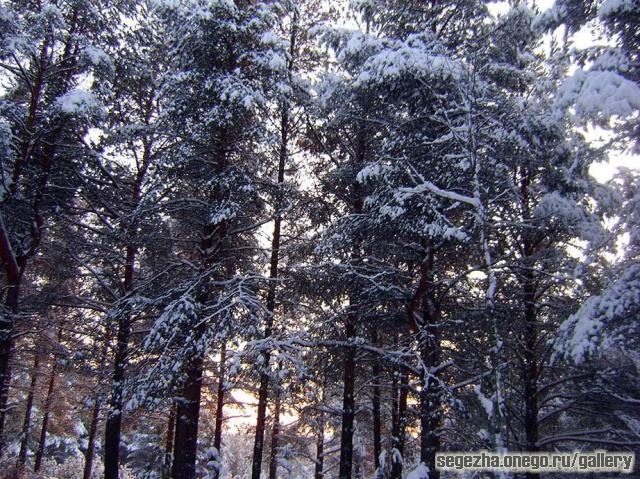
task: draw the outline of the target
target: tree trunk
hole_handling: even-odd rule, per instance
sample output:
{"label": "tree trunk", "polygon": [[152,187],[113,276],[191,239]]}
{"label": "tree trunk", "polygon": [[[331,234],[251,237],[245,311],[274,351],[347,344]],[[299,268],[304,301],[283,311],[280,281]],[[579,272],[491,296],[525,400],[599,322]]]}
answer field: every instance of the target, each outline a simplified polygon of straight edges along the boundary
{"label": "tree trunk", "polygon": [[281,393],[278,386],[275,390],[274,410],[272,431],[270,451],[269,479],[276,479],[278,464],[278,451],[279,445],[280,423]]}
{"label": "tree trunk", "polygon": [[395,367],[392,375],[391,394],[391,442],[392,448],[395,443],[395,437],[397,437],[399,433],[399,390],[397,373],[397,369]]}
{"label": "tree trunk", "polygon": [[[218,451],[218,455],[221,459],[221,448],[224,416],[223,414],[224,406],[225,384],[225,373],[226,351],[226,343],[223,341],[221,348],[217,390],[216,405],[216,412],[214,438],[214,448]],[[215,479],[219,478],[219,468],[214,474]]]}
{"label": "tree trunk", "polygon": [[[442,414],[442,393],[438,378],[430,374],[423,376],[423,385],[420,395],[420,443],[421,447],[420,454],[421,461],[429,468],[429,479],[440,479],[440,473],[435,468],[435,454],[440,450],[440,443],[439,430],[441,426]],[[427,297],[423,309],[424,324],[421,336],[421,357],[426,371],[434,370],[441,362],[439,330],[436,325],[439,316],[431,298]]]}
{"label": "tree trunk", "polygon": [[[372,368],[372,411],[373,433],[373,442],[374,464],[376,471],[380,466],[380,457],[382,449],[381,438],[381,402],[380,379],[381,370],[379,361],[377,357],[374,356]],[[377,330],[374,326],[372,330],[372,344],[377,347],[378,344],[378,337]]]}
{"label": "tree trunk", "polygon": [[193,359],[188,369],[183,391],[183,397],[179,398],[177,403],[174,454],[172,469],[172,479],[194,479],[196,474],[197,441],[198,437],[198,426],[200,407],[203,366],[203,357],[198,354]]}
{"label": "tree trunk", "polygon": [[[536,452],[540,449],[537,444],[539,439],[538,422],[538,378],[536,354],[538,335],[536,320],[537,314],[535,304],[536,291],[535,280],[532,274],[528,268],[525,274],[524,294],[525,304],[525,330],[523,340],[524,344],[522,377],[524,386],[523,390],[524,396],[524,420],[526,447],[526,451]],[[527,472],[525,475],[526,479],[535,479],[539,477],[539,473]]]}
{"label": "tree trunk", "polygon": [[404,455],[405,433],[407,418],[408,378],[407,372],[401,369],[400,378],[400,384],[398,388],[397,412],[392,444],[393,451],[391,474],[391,479],[402,479]]}
{"label": "tree trunk", "polygon": [[[9,391],[11,379],[11,363],[13,352],[14,317],[18,311],[21,282],[21,272],[16,264],[17,271],[7,271],[7,289],[4,307],[5,313],[0,316],[0,455],[4,450],[4,430],[8,406]],[[6,237],[6,246],[2,240],[2,248],[8,247],[10,252],[10,245]],[[4,226],[2,223],[2,232],[4,237]],[[6,265],[8,258],[3,257]],[[14,261],[13,254],[11,254]]]}
{"label": "tree trunk", "polygon": [[324,475],[323,473],[324,455],[324,413],[321,413],[320,423],[319,428],[318,434],[316,440],[316,455],[315,470],[314,479],[323,479]]}
{"label": "tree trunk", "polygon": [[21,436],[22,436],[20,449],[18,459],[18,464],[23,465],[26,463],[26,459],[30,435],[31,423],[31,417],[35,392],[37,381],[37,377],[39,373],[39,364],[40,354],[36,346],[36,350],[34,353],[34,359],[31,379],[28,393],[26,406]]}
{"label": "tree trunk", "polygon": [[167,426],[165,449],[164,467],[163,474],[163,478],[167,478],[170,477],[172,464],[173,450],[174,446],[173,442],[175,433],[176,407],[173,401],[170,404],[170,408]]}
{"label": "tree trunk", "polygon": [[[356,348],[353,346],[346,346],[344,354],[343,389],[342,422],[341,431],[341,440],[339,470],[339,479],[351,479],[353,456],[353,442],[355,407],[355,362]],[[346,329],[346,335],[347,341],[352,341],[355,337],[355,318],[349,317]]]}
{"label": "tree trunk", "polygon": [[[39,116],[40,100],[45,90],[45,72],[42,67],[48,63],[47,58],[51,41],[47,38],[41,45],[39,67],[34,79],[27,118],[21,133],[20,148],[21,156],[14,163],[9,192],[4,201],[15,195],[20,185],[25,165],[29,164],[35,147],[33,141],[43,141],[44,145],[44,154],[42,160],[42,171],[40,177],[34,184],[36,193],[32,201],[34,217],[31,240],[27,251],[16,255],[13,250],[2,216],[0,214],[0,256],[4,264],[6,279],[6,294],[3,314],[0,315],[0,455],[4,449],[4,432],[8,403],[9,390],[11,379],[11,362],[13,351],[14,316],[18,313],[22,278],[29,258],[36,254],[42,239],[43,219],[39,209],[45,194],[51,166],[53,162],[56,149],[56,141],[61,130],[55,129],[48,143],[42,140],[43,136],[34,135],[34,128]],[[71,33],[66,43],[61,64],[68,64],[76,37]],[[73,73],[73,69],[69,68],[55,77],[62,85],[66,85],[69,78]],[[77,21],[77,8],[70,22],[70,33],[75,32]],[[54,92],[58,96],[65,92]]]}
{"label": "tree trunk", "polygon": [[[11,245],[8,233],[5,227],[3,218],[0,216],[0,255],[4,263],[7,285],[7,290],[5,300],[5,314],[0,316],[0,455],[4,448],[4,431],[8,402],[8,397],[11,378],[11,362],[13,351],[13,338],[14,316],[18,311],[21,281],[24,270],[24,262],[19,265]],[[43,87],[43,72],[40,67],[36,74],[32,88],[27,117],[20,142],[20,157],[14,162],[11,182],[9,188],[9,194],[13,196],[19,186],[23,168],[29,161],[32,151],[33,128],[37,119]],[[47,39],[42,45],[39,56],[42,65],[46,64],[46,57],[49,43]],[[5,200],[10,196],[5,195]]]}
{"label": "tree trunk", "polygon": [[[276,192],[274,224],[272,236],[269,278],[273,280],[269,284],[266,303],[267,315],[267,323],[265,327],[265,338],[269,338],[272,334],[273,324],[273,317],[276,305],[276,280],[278,276],[279,257],[281,237],[282,218],[281,209],[284,203],[280,189]],[[268,371],[262,370],[260,376],[256,425],[253,454],[251,479],[260,479],[263,453],[266,413],[269,389],[269,382]],[[277,184],[279,189],[283,185],[288,152],[289,135],[291,127],[289,105],[285,103],[281,105],[280,128],[280,138],[277,175]],[[291,81],[294,66],[298,28],[298,13],[295,9],[292,24],[289,41],[289,59],[287,65],[287,73]],[[268,368],[270,357],[270,351],[266,350],[262,355],[262,364],[264,368]]]}
{"label": "tree trunk", "polygon": [[85,461],[83,473],[83,479],[91,479],[95,449],[95,441],[100,410],[100,399],[96,396],[92,410],[87,449],[85,456]]}
{"label": "tree trunk", "polygon": [[[48,425],[53,398],[57,369],[57,359],[54,353],[48,384],[43,414],[39,443],[35,458],[34,472],[39,472],[42,462],[44,451],[46,444],[46,440]],[[58,333],[58,343],[62,342],[62,328],[59,328]]]}
{"label": "tree trunk", "polygon": [[119,461],[122,415],[123,399],[123,394],[125,363],[127,355],[129,333],[130,329],[128,315],[119,321],[117,340],[116,353],[114,359],[114,368],[112,378],[112,389],[109,404],[109,408],[105,428],[104,461],[104,475],[105,479],[118,479],[119,473]]}
{"label": "tree trunk", "polygon": [[[252,470],[251,479],[260,479],[262,464],[263,446],[266,421],[266,412],[269,381],[269,377],[267,373],[261,373],[260,378],[258,404],[257,409],[256,428],[254,442],[252,465]],[[267,367],[266,365],[270,359],[270,355],[268,351],[262,354],[262,367]]]}
{"label": "tree trunk", "polygon": [[[128,348],[131,326],[131,319],[129,311],[125,310],[121,314],[118,321],[118,329],[116,341],[116,350],[114,358],[111,394],[109,404],[109,409],[105,426],[104,463],[104,479],[118,479],[119,475],[121,429],[122,423],[122,412],[124,400],[124,387],[125,371],[128,353]],[[129,245],[126,248],[126,259],[125,263],[123,287],[125,296],[132,290],[135,264],[137,250],[135,246]]]}
{"label": "tree trunk", "polygon": [[[267,315],[267,323],[265,327],[265,338],[271,337],[273,330],[273,320],[276,304],[276,285],[275,281],[278,277],[279,255],[282,219],[280,212],[283,198],[276,198],[276,215],[274,221],[274,227],[272,236],[269,279],[273,280],[269,284],[266,303]],[[267,369],[262,369],[260,376],[257,415],[251,479],[260,479],[264,446],[264,435],[266,423],[266,413],[269,389],[269,377]],[[278,170],[278,186],[284,182],[284,173],[287,155],[288,113],[284,110],[281,121],[282,134]],[[268,368],[271,355],[269,350],[262,352],[262,368]]]}
{"label": "tree trunk", "polygon": [[226,351],[226,343],[223,342],[221,349],[221,354],[219,368],[219,373],[217,390],[216,413],[214,439],[214,446],[220,454],[222,437],[224,416],[223,415],[225,388],[225,373]]}

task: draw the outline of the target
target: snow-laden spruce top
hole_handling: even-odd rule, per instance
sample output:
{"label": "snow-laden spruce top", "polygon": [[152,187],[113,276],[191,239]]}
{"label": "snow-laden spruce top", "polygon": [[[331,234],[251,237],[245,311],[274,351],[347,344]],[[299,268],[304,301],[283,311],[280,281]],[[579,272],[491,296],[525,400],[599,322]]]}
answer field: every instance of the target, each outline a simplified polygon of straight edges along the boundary
{"label": "snow-laden spruce top", "polygon": [[462,75],[462,67],[446,55],[435,53],[424,41],[422,37],[412,36],[406,42],[396,41],[366,61],[361,72],[356,79],[356,84],[362,84],[395,80],[405,76],[421,77],[432,77],[451,78],[457,81]]}
{"label": "snow-laden spruce top", "polygon": [[[323,41],[335,49],[337,61],[345,65],[355,62],[359,65],[353,79],[356,87],[392,81],[407,77],[422,78],[434,77],[457,80],[461,78],[463,71],[462,65],[447,55],[441,45],[429,32],[411,35],[405,40],[380,37],[354,30],[324,26],[314,29],[314,33],[319,34]],[[362,63],[358,61],[364,59]]]}

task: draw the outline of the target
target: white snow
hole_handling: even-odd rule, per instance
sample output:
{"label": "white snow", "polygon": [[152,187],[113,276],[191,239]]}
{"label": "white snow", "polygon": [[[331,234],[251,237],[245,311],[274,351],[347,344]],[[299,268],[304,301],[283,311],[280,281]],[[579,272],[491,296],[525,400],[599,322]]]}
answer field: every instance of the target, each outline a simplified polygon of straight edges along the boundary
{"label": "white snow", "polygon": [[559,5],[558,3],[554,3],[552,7],[542,12],[534,20],[532,26],[536,29],[543,31],[556,26],[566,18],[567,10],[565,5]]}
{"label": "white snow", "polygon": [[400,202],[412,196],[422,194],[426,192],[430,192],[439,196],[447,198],[451,200],[466,203],[476,208],[480,205],[477,199],[454,192],[441,189],[429,181],[425,180],[423,183],[414,187],[405,187],[399,188],[396,197]]}
{"label": "white snow", "polygon": [[567,319],[559,329],[559,339],[555,345],[556,355],[568,357],[578,364],[597,353],[608,340],[615,340],[615,321],[640,312],[640,264],[634,264],[627,269],[618,280],[614,281],[601,295],[593,296],[583,303],[579,310]]}
{"label": "white snow", "polygon": [[85,47],[85,54],[88,59],[91,63],[96,66],[105,66],[111,68],[113,67],[113,63],[109,55],[105,53],[102,49],[94,46],[89,45]]}
{"label": "white snow", "polygon": [[629,12],[631,12],[635,9],[640,11],[640,5],[637,0],[605,0],[601,5],[598,10],[598,17],[603,18],[615,14],[623,14]]}
{"label": "white snow", "polygon": [[555,107],[560,111],[572,106],[578,115],[587,119],[608,119],[612,117],[627,118],[640,109],[640,86],[613,71],[587,70],[579,69],[559,89]]}
{"label": "white snow", "polygon": [[428,479],[429,477],[429,473],[428,468],[423,464],[421,464],[408,473],[405,479]]}
{"label": "white snow", "polygon": [[280,55],[275,53],[271,55],[271,57],[269,61],[269,67],[274,70],[283,70],[286,68],[287,64],[286,60]]}
{"label": "white snow", "polygon": [[102,107],[93,93],[81,90],[72,90],[57,98],[56,103],[57,108],[68,115],[89,115],[99,113],[102,111]]}
{"label": "white snow", "polygon": [[480,385],[474,386],[474,391],[477,397],[484,409],[486,413],[489,418],[493,417],[493,412],[494,406],[492,401],[482,393]]}
{"label": "white snow", "polygon": [[272,31],[268,31],[264,33],[263,32],[260,42],[266,45],[275,45],[279,43],[279,39],[277,35]]}
{"label": "white snow", "polygon": [[375,178],[381,175],[385,170],[385,167],[380,164],[381,163],[369,163],[358,172],[356,176],[356,181],[360,183],[364,183],[369,179]]}
{"label": "white snow", "polygon": [[[363,70],[355,80],[356,85],[372,82],[380,82],[397,79],[402,76],[409,75],[419,77],[437,77],[459,79],[462,74],[462,67],[445,55],[431,53],[426,45],[420,44],[403,43],[392,48],[385,48],[377,54],[367,59],[364,65]],[[351,49],[356,48],[352,45]]]}
{"label": "white snow", "polygon": [[559,192],[555,191],[543,196],[533,211],[533,217],[543,220],[549,220],[553,217],[567,228],[574,231],[577,236],[593,245],[598,245],[607,239],[606,234],[597,219],[591,218],[587,211],[572,200],[563,196]]}

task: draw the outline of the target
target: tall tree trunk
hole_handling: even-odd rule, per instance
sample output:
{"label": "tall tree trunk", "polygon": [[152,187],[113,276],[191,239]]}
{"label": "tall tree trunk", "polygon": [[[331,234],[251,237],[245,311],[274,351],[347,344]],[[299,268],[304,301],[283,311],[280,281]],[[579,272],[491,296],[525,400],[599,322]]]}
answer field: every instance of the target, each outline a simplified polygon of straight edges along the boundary
{"label": "tall tree trunk", "polygon": [[[4,224],[4,220],[0,215],[0,252],[4,265],[7,282],[7,288],[4,306],[5,312],[0,317],[0,455],[4,448],[4,429],[8,404],[8,399],[11,377],[11,362],[13,351],[13,339],[14,317],[18,309],[22,276],[24,272],[24,262],[20,264],[12,248],[8,232]],[[24,166],[28,163],[33,151],[33,129],[38,115],[43,86],[43,72],[40,67],[35,76],[30,99],[27,118],[20,143],[20,156],[13,165],[12,179],[9,189],[10,195],[14,195],[20,184],[20,180]],[[48,39],[43,42],[40,51],[40,65],[45,65],[49,43]],[[5,201],[9,196],[5,195]]]}
{"label": "tall tree trunk", "polygon": [[[374,464],[376,471],[380,466],[380,457],[382,449],[381,438],[381,402],[380,379],[381,370],[378,357],[377,356],[373,358],[372,371],[372,411],[373,433],[373,444]],[[378,335],[377,328],[373,327],[372,332],[372,344],[377,347],[378,344]]]}
{"label": "tall tree trunk", "polygon": [[196,465],[198,430],[203,368],[203,357],[198,353],[193,359],[187,371],[187,377],[183,389],[183,396],[177,400],[176,421],[172,479],[194,479],[196,474]]}
{"label": "tall tree trunk", "polygon": [[279,435],[280,433],[280,419],[281,397],[281,392],[279,386],[274,391],[275,395],[274,408],[272,432],[271,440],[270,453],[269,475],[269,479],[276,479],[277,474],[278,462]]}
{"label": "tall tree trunk", "polygon": [[[202,381],[204,366],[204,351],[195,350],[192,354],[190,361],[186,366],[186,378],[182,387],[182,395],[177,400],[172,475],[172,479],[195,479],[196,469],[198,434]],[[203,227],[199,249],[202,255],[202,264],[208,271],[215,264],[216,258],[224,247],[228,223],[223,220],[216,223],[207,222]],[[228,159],[226,152],[227,147],[226,132],[221,131],[216,174],[220,174],[226,167]],[[207,304],[211,292],[210,287],[205,284],[197,299],[199,304]],[[205,324],[200,322],[196,331],[196,337],[201,338],[205,332]],[[213,202],[218,194],[214,192],[211,198]]]}
{"label": "tall tree trunk", "polygon": [[220,454],[223,429],[223,424],[224,418],[223,414],[225,390],[225,378],[226,370],[225,366],[226,358],[226,343],[223,342],[221,349],[221,354],[219,368],[219,372],[217,389],[216,408],[215,430],[214,433],[214,446]]}
{"label": "tall tree trunk", "polygon": [[391,447],[393,447],[396,441],[395,439],[399,433],[399,390],[397,372],[395,367],[394,369],[391,382]]}
{"label": "tall tree trunk", "polygon": [[322,411],[321,414],[319,428],[316,439],[316,457],[315,466],[314,479],[323,479],[324,475],[323,473],[324,457],[324,430],[325,426],[324,419],[324,414]]}
{"label": "tall tree trunk", "polygon": [[[269,382],[269,375],[264,371],[260,376],[258,403],[257,409],[256,426],[254,441],[252,464],[252,470],[251,479],[260,479],[262,464],[263,446],[266,423],[266,412]],[[262,354],[263,359],[262,363],[262,367],[266,367],[270,359],[270,353],[267,351]]]}
{"label": "tall tree trunk", "polygon": [[[524,290],[525,313],[524,350],[522,355],[523,361],[522,378],[524,386],[523,390],[524,398],[524,419],[526,451],[536,452],[540,449],[537,444],[539,439],[538,422],[538,370],[536,354],[538,335],[536,320],[537,313],[535,303],[536,293],[535,278],[529,267],[525,273]],[[535,479],[539,477],[538,473],[528,471],[525,475],[526,479]]]}
{"label": "tall tree trunk", "polygon": [[[266,422],[266,416],[269,388],[269,375],[267,370],[271,356],[269,350],[265,350],[262,354],[262,370],[260,376],[257,415],[252,468],[252,479],[259,479],[261,473],[264,444],[264,437]],[[271,337],[273,330],[273,320],[276,304],[276,282],[278,274],[282,219],[280,210],[283,202],[280,191],[276,200],[276,215],[274,221],[274,227],[272,235],[270,265],[269,277],[272,281],[269,284],[266,303],[267,317],[265,328],[265,338]],[[289,122],[288,111],[284,109],[281,120],[281,146],[279,158],[277,183],[280,187],[284,181],[284,174],[287,156],[287,149]]]}
{"label": "tall tree trunk", "polygon": [[172,464],[174,441],[175,430],[176,410],[176,406],[173,401],[170,404],[170,408],[167,426],[165,449],[164,465],[163,472],[163,478],[167,478],[170,477]]}
{"label": "tall tree trunk", "polygon": [[440,336],[437,324],[439,320],[439,315],[431,297],[427,295],[424,302],[423,313],[424,322],[421,337],[421,358],[425,368],[420,399],[420,459],[429,468],[429,479],[440,479],[440,473],[435,468],[435,456],[440,448],[440,430],[442,418],[442,407],[443,393],[437,375],[425,371],[435,371],[441,360],[440,347]]}
{"label": "tall tree trunk", "polygon": [[[41,466],[45,448],[48,425],[55,387],[58,363],[56,355],[52,354],[52,362],[44,407],[42,423],[38,447],[35,458],[34,472],[39,472]],[[61,326],[58,330],[58,343],[59,345],[62,341],[63,330]]]}
{"label": "tall tree trunk", "polygon": [[[267,318],[265,328],[265,338],[269,338],[273,331],[273,318],[276,306],[276,281],[278,274],[280,245],[281,239],[282,215],[281,210],[284,204],[281,187],[284,183],[285,168],[288,157],[288,145],[291,126],[289,104],[283,102],[281,106],[280,127],[280,139],[278,159],[277,178],[278,190],[276,194],[274,224],[272,236],[269,277],[272,281],[270,282],[266,300]],[[260,376],[256,424],[253,453],[251,479],[260,479],[264,446],[264,440],[266,413],[269,389],[269,378],[267,370],[262,370]],[[289,42],[289,58],[287,64],[287,74],[291,82],[295,63],[299,16],[296,8],[294,10]],[[262,355],[262,366],[267,369],[270,359],[270,350],[265,350]]]}
{"label": "tall tree trunk", "polygon": [[[342,415],[341,438],[339,472],[339,479],[351,479],[353,456],[353,442],[355,407],[355,364],[356,348],[353,346],[348,346],[344,348],[343,393]],[[355,337],[356,332],[355,323],[355,318],[350,315],[346,327],[346,337],[347,341],[352,341]]]}
{"label": "tall tree trunk", "polygon": [[[131,326],[131,318],[129,310],[125,310],[121,314],[118,321],[118,329],[116,341],[116,349],[113,366],[112,383],[108,414],[105,426],[104,465],[104,479],[118,479],[119,475],[121,429],[122,423],[122,411],[124,403],[124,383]],[[137,247],[131,245],[127,245],[126,252],[123,287],[125,296],[132,290]]]}
{"label": "tall tree trunk", "polygon": [[[44,143],[41,173],[34,184],[36,193],[32,202],[34,215],[32,233],[27,250],[18,254],[14,253],[4,219],[0,213],[0,256],[4,264],[6,279],[6,294],[3,314],[0,314],[0,455],[4,449],[4,432],[8,403],[9,390],[11,379],[11,362],[13,351],[14,320],[19,308],[20,291],[23,275],[29,258],[37,253],[42,239],[44,219],[39,209],[45,195],[50,172],[56,150],[56,142],[60,132],[60,128],[55,129],[47,142],[34,134],[34,127],[40,115],[41,99],[46,87],[45,78],[48,72],[43,69],[49,63],[47,58],[50,54],[50,38],[48,37],[41,43],[39,55],[39,67],[34,78],[27,117],[20,136],[20,157],[14,162],[9,193],[0,204],[16,194],[20,185],[25,165],[30,163],[36,143],[40,141]],[[60,64],[70,66],[74,63],[71,56],[77,37],[75,33],[77,27],[78,9],[73,9],[73,14],[69,22],[70,28]],[[60,85],[66,85],[70,77],[75,73],[73,68],[65,68],[61,74],[54,76]],[[55,96],[61,96],[64,92],[54,90]]]}
{"label": "tall tree trunk", "polygon": [[36,349],[34,353],[34,359],[30,384],[27,399],[26,407],[23,421],[21,445],[18,458],[18,465],[25,465],[30,436],[31,422],[31,417],[33,406],[35,391],[37,383],[37,377],[39,373],[39,365],[40,353],[36,345]]}
{"label": "tall tree trunk", "polygon": [[[18,310],[22,272],[15,261],[8,238],[4,229],[4,224],[0,224],[2,236],[0,244],[3,253],[2,255],[5,265],[7,279],[6,294],[4,308],[4,314],[0,315],[0,455],[4,450],[4,430],[6,419],[11,378],[11,363],[13,352],[13,340],[15,316]],[[7,266],[7,263],[11,258],[14,262],[15,271]],[[11,257],[5,257],[5,248],[8,248]]]}
{"label": "tall tree trunk", "polygon": [[391,479],[402,479],[404,455],[405,433],[407,418],[408,380],[408,376],[405,370],[401,367],[400,378],[400,382],[397,393],[398,394],[396,421],[394,425],[392,445],[393,451],[391,474]]}
{"label": "tall tree trunk", "polygon": [[[111,391],[109,402],[109,409],[105,426],[104,463],[104,479],[118,479],[120,462],[120,446],[122,422],[122,413],[124,397],[124,382],[128,356],[128,352],[131,329],[131,311],[127,305],[118,317],[118,329],[116,337],[116,349],[114,357]],[[127,243],[124,248],[125,260],[122,276],[122,299],[126,299],[134,289],[135,264],[137,259],[138,247],[135,243],[135,233],[138,227],[138,222],[134,219],[131,223],[125,226],[123,231],[127,236]],[[137,171],[131,192],[131,201],[132,209],[137,209],[141,203],[143,185],[153,157],[152,153],[153,141],[143,141],[142,161]],[[150,109],[147,113],[151,116],[152,101],[147,105]]]}
{"label": "tall tree trunk", "polygon": [[90,479],[93,467],[93,462],[95,451],[95,439],[96,437],[100,411],[100,400],[98,395],[96,395],[93,405],[88,438],[87,450],[85,456],[85,461],[83,473],[83,479]]}
{"label": "tall tree trunk", "polygon": [[[224,419],[224,407],[225,385],[226,342],[223,342],[221,347],[218,380],[217,389],[214,440],[213,446],[218,451],[218,455],[221,459],[221,448]],[[218,468],[214,474],[214,478],[217,479],[220,472]]]}

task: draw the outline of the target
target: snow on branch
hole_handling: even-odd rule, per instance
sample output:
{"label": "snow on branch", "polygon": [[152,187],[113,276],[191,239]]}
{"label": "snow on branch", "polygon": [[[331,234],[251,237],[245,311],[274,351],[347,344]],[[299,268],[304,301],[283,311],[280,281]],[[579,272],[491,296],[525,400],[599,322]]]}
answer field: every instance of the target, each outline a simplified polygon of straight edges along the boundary
{"label": "snow on branch", "polygon": [[395,196],[398,201],[403,202],[412,196],[422,194],[428,191],[439,196],[452,200],[468,204],[476,208],[480,207],[478,199],[450,191],[441,189],[429,181],[425,180],[423,183],[414,187],[403,187],[399,188]]}
{"label": "snow on branch", "polygon": [[593,296],[583,303],[579,310],[568,318],[559,328],[559,335],[555,347],[555,356],[568,358],[579,364],[599,352],[616,343],[624,333],[625,326],[623,320],[632,317],[640,312],[640,264],[635,264],[627,269],[622,276],[605,289],[601,295]]}

